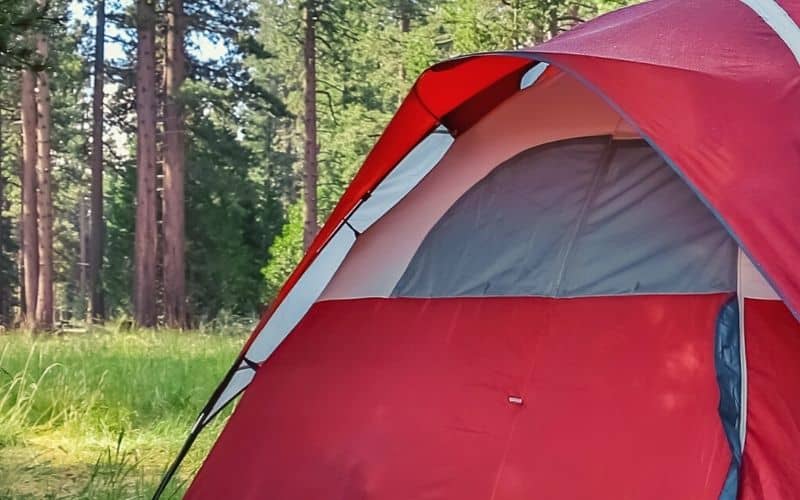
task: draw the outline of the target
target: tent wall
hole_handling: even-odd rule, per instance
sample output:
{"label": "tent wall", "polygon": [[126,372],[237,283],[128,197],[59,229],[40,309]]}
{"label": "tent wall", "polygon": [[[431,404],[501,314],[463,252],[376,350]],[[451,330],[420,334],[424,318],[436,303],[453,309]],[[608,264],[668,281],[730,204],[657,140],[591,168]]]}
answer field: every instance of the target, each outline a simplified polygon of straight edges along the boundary
{"label": "tent wall", "polygon": [[213,498],[347,499],[512,500],[523,498],[665,498],[718,499],[732,457],[717,412],[718,391],[714,371],[714,331],[716,320],[727,294],[556,299],[524,297],[420,299],[403,298],[334,300],[317,303],[258,373],[186,495],[188,499]]}
{"label": "tent wall", "polygon": [[601,136],[556,142],[526,150],[499,166],[475,185],[452,206],[427,235],[393,291],[392,296],[436,297],[459,296],[541,296],[564,297],[633,294],[733,292],[736,288],[736,245],[721,225],[665,162],[643,141],[620,141]]}
{"label": "tent wall", "polygon": [[800,449],[800,352],[800,325],[792,315],[784,303],[778,300],[744,299],[744,324],[746,338],[747,374],[747,431],[744,450],[740,499],[748,500],[796,498],[800,488],[800,461],[797,454]]}
{"label": "tent wall", "polygon": [[751,262],[742,255],[739,267],[739,291],[742,314],[743,342],[746,348],[744,389],[746,405],[743,417],[745,427],[740,500],[756,500],[772,498],[794,498],[800,490],[800,462],[796,458],[800,446],[800,374],[800,324]]}
{"label": "tent wall", "polygon": [[[360,237],[319,300],[360,297],[488,295],[582,296],[627,293],[704,293],[735,290],[736,246],[724,229],[684,183],[649,146],[645,145],[602,100],[570,77],[552,69],[533,86],[517,94],[457,139],[443,159],[400,203]],[[455,209],[471,191],[479,206],[482,202],[476,186],[489,186],[501,169],[514,175],[505,182],[508,193],[492,192],[490,205]],[[584,135],[616,136],[611,154],[607,138],[586,139]],[[487,263],[468,255],[469,249],[484,253]],[[530,268],[530,276],[520,278],[516,265]],[[582,146],[554,145],[574,137]],[[581,226],[580,235],[561,229]],[[472,220],[453,220],[453,211]],[[488,217],[484,220],[473,219],[478,212]],[[598,193],[588,193],[596,180]],[[556,274],[565,287],[556,284]],[[566,206],[571,193],[573,204]],[[590,206],[583,206],[592,195]]]}
{"label": "tent wall", "polygon": [[466,132],[460,135],[442,160],[395,208],[359,237],[348,257],[321,296],[320,300],[356,297],[388,297],[426,234],[461,195],[500,164],[523,151],[535,146],[565,139],[601,135],[613,135],[618,138],[636,138],[635,133],[603,101],[572,78],[552,69],[551,76],[520,92],[495,109]]}

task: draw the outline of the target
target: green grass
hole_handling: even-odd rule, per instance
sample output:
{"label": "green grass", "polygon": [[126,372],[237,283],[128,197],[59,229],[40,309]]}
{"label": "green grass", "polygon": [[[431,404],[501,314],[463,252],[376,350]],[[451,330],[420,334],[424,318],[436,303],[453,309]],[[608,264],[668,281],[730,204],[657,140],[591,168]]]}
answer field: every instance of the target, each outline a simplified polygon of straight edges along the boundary
{"label": "green grass", "polygon": [[[35,336],[16,334],[0,336],[0,499],[104,499],[150,498],[165,468],[177,452],[197,414],[241,347],[247,332],[238,329],[227,333],[185,333],[166,331],[142,331],[123,333],[98,330],[57,336]],[[226,412],[202,433],[164,498],[178,497],[201,462],[225,420]]]}

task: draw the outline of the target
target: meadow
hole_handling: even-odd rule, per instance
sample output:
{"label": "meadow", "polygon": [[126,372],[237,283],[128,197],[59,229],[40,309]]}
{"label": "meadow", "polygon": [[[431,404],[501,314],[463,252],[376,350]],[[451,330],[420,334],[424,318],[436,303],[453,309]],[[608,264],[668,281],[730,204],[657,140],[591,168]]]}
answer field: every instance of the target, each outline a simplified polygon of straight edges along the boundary
{"label": "meadow", "polygon": [[[205,328],[201,331],[185,332],[159,330],[123,331],[118,325],[84,332],[36,336],[18,333],[0,335],[0,499],[127,499],[150,498],[164,470],[179,448],[199,411],[241,347],[247,332],[246,325]],[[179,498],[217,435],[229,412],[229,408],[202,434],[164,498]]]}

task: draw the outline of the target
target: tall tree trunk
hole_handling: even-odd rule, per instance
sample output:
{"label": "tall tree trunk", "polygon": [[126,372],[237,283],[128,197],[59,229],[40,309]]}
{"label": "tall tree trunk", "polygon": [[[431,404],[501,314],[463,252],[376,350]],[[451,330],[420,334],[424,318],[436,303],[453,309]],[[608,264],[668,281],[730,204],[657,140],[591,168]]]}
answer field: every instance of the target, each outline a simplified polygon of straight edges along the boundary
{"label": "tall tree trunk", "polygon": [[156,252],[157,238],[156,215],[156,158],[155,39],[155,21],[154,0],[137,0],[137,32],[138,38],[136,72],[137,151],[137,181],[136,204],[134,299],[134,320],[139,325],[149,327],[156,326]]}
{"label": "tall tree trunk", "polygon": [[[10,245],[11,235],[11,228],[2,217],[2,212],[7,210],[6,189],[7,179],[4,172],[5,154],[4,142],[5,122],[2,113],[0,109],[0,252],[5,252]],[[9,270],[3,270],[8,272],[3,272],[0,281],[0,326],[4,327],[10,326],[11,320],[10,315],[12,298],[13,282],[11,278],[12,274]]]}
{"label": "tall tree trunk", "polygon": [[171,327],[184,329],[187,325],[185,278],[185,242],[184,183],[185,147],[184,131],[185,123],[183,108],[180,96],[180,89],[185,77],[184,24],[183,0],[170,0],[167,18],[166,51],[164,72],[165,82],[165,140],[163,190],[163,269],[165,322]]}
{"label": "tall tree trunk", "polygon": [[98,0],[96,7],[95,51],[92,114],[93,121],[92,128],[91,177],[89,255],[88,277],[90,294],[90,311],[91,319],[95,321],[102,321],[105,316],[105,309],[102,279],[102,267],[104,246],[105,228],[103,217],[103,139],[104,61],[105,0]]}
{"label": "tall tree trunk", "polygon": [[24,323],[26,328],[33,330],[37,329],[36,314],[36,307],[38,295],[39,263],[39,251],[38,238],[36,176],[37,151],[36,130],[36,97],[35,93],[36,79],[35,74],[30,69],[22,69],[21,94],[22,152],[22,262],[24,269]]}
{"label": "tall tree trunk", "polygon": [[304,191],[305,215],[303,239],[304,249],[308,249],[317,233],[317,191],[318,163],[317,158],[318,150],[317,137],[316,86],[316,20],[317,14],[315,0],[306,0],[304,49],[305,83],[305,93],[304,97],[305,111],[304,117],[305,137],[304,172]]}
{"label": "tall tree trunk", "polygon": [[[16,236],[19,243],[17,250],[17,274],[19,286],[19,293],[18,297],[20,306],[18,314],[14,317],[13,324],[18,325],[23,328],[27,327],[26,323],[27,313],[26,309],[25,264],[25,256],[23,244],[24,240],[23,233],[23,214],[21,209],[18,216],[18,223],[16,229]],[[22,162],[20,157],[19,167],[19,177],[22,178]]]}
{"label": "tall tree trunk", "polygon": [[[51,153],[50,148],[51,102],[48,73],[44,70],[37,73],[38,88],[36,97],[37,117],[37,124],[36,129],[38,154],[36,167],[38,187],[37,199],[39,242],[39,265],[38,296],[36,306],[36,319],[40,329],[51,330],[53,326],[54,312],[53,283],[53,207],[51,181]],[[39,34],[37,38],[37,54],[46,62],[48,55],[48,42],[45,35]]]}
{"label": "tall tree trunk", "polygon": [[81,193],[79,201],[78,212],[78,233],[79,247],[78,280],[78,294],[80,301],[80,307],[79,312],[83,313],[84,319],[87,315],[87,296],[89,295],[88,278],[89,223],[88,219],[86,197]]}
{"label": "tall tree trunk", "polygon": [[[406,45],[407,40],[405,36],[410,30],[411,16],[412,12],[411,11],[412,6],[410,5],[408,0],[401,0],[398,4],[400,30],[403,35],[402,43]],[[406,69],[402,57],[399,62],[399,80],[404,87],[407,76]],[[397,106],[401,105],[404,98],[403,92],[399,92]]]}
{"label": "tall tree trunk", "polygon": [[550,7],[548,15],[547,35],[548,35],[547,39],[551,39],[557,36],[560,32],[559,19],[558,6],[557,4]]}

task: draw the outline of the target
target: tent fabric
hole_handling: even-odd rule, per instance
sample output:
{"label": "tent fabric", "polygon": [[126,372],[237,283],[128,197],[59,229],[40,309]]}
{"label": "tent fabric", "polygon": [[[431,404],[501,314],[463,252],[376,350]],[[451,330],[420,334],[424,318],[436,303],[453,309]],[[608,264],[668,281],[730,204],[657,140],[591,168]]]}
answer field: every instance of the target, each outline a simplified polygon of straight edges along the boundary
{"label": "tent fabric", "polygon": [[454,139],[443,127],[439,127],[410,151],[376,188],[371,194],[348,218],[348,224],[355,230],[362,233],[368,229],[406,196],[439,162],[453,144]]}
{"label": "tent fabric", "polygon": [[738,498],[742,451],[740,437],[741,417],[743,405],[742,392],[741,334],[739,320],[739,305],[736,297],[730,297],[720,312],[717,322],[715,346],[715,366],[720,395],[719,404],[719,413],[732,456],[731,462],[722,491],[720,495],[720,500],[734,500]]}
{"label": "tent fabric", "polygon": [[[758,14],[773,30],[784,42],[794,55],[800,65],[800,29],[797,24],[783,7],[776,0],[741,0]],[[789,4],[788,0],[785,3]]]}
{"label": "tent fabric", "polygon": [[745,326],[747,369],[747,438],[745,443],[741,475],[740,500],[785,499],[796,498],[800,488],[800,462],[797,458],[800,447],[800,365],[800,325],[792,315],[784,303],[778,300],[744,299],[744,317]]}
{"label": "tent fabric", "polygon": [[429,232],[391,295],[395,296],[422,297],[530,295],[559,297],[598,295],[671,293],[701,293],[735,291],[737,248],[732,239],[684,183],[644,141],[618,141],[605,136],[562,141],[532,148],[503,163],[463,195]]}
{"label": "tent fabric", "polygon": [[[503,500],[525,498],[672,498],[717,499],[732,458],[717,412],[718,391],[714,367],[714,332],[717,316],[730,294],[707,294],[556,299],[532,297],[332,300],[316,303],[294,331],[260,369],[188,491],[186,498],[271,498],[292,499],[339,498]],[[509,402],[509,396],[522,398],[522,405]]]}

